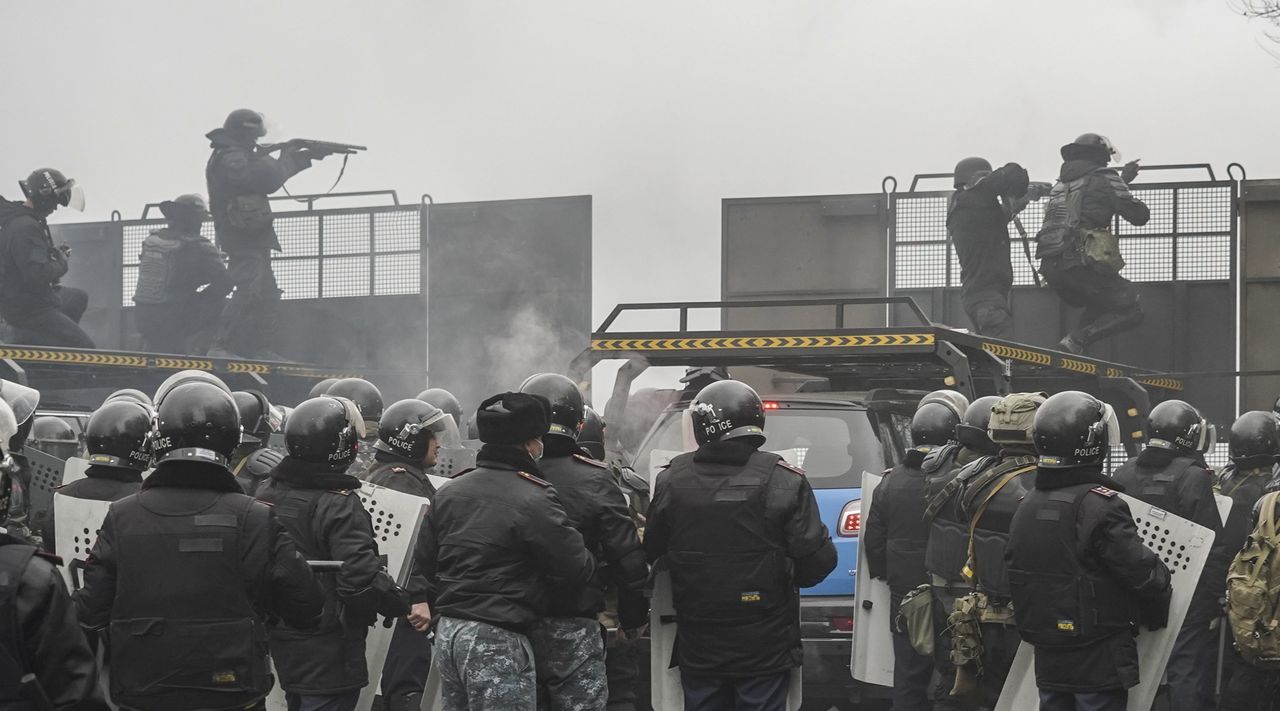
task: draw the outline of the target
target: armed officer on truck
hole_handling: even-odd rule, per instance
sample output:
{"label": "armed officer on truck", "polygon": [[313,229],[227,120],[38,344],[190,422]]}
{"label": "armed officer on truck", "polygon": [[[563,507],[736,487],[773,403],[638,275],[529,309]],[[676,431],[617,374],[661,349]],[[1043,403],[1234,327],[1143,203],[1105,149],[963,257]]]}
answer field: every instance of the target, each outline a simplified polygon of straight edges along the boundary
{"label": "armed officer on truck", "polygon": [[275,232],[268,196],[283,187],[288,179],[330,154],[323,148],[285,146],[277,159],[259,148],[258,140],[267,134],[262,115],[252,110],[238,109],[229,114],[221,127],[207,133],[213,151],[206,167],[207,186],[218,246],[228,255],[228,275],[234,286],[234,294],[224,313],[210,356],[224,358],[253,357],[279,361],[280,357],[269,349],[268,339],[275,330],[280,293],[272,268],[271,253],[283,249]]}
{"label": "armed officer on truck", "polygon": [[1041,711],[1124,711],[1129,689],[1139,683],[1139,660],[1135,637],[1139,623],[1155,630],[1166,626],[1171,592],[1170,572],[1161,559],[1143,543],[1126,502],[1118,495],[1116,482],[1102,472],[1111,444],[1119,439],[1118,425],[1110,407],[1084,392],[1066,391],[1046,399],[1034,417],[1034,437],[1038,458],[1035,483],[1012,519],[1007,554],[1009,579],[1018,631],[1034,648],[1034,667]]}
{"label": "armed officer on truck", "polygon": [[757,393],[744,383],[725,379],[702,388],[688,408],[699,449],[676,457],[658,476],[643,544],[651,563],[665,556],[669,565],[678,629],[673,662],[680,670],[685,709],[689,711],[731,711],[738,708],[784,710],[790,674],[802,662],[798,588],[812,586],[824,579],[837,564],[836,552],[804,473],[771,453],[758,451],[765,442],[763,404]]}
{"label": "armed officer on truck", "polygon": [[1138,175],[1138,161],[1128,162],[1119,173],[1107,165],[1121,158],[1108,138],[1088,132],[1061,148],[1062,164],[1057,182],[1050,192],[1042,228],[1037,235],[1036,255],[1041,261],[1040,272],[1067,305],[1084,309],[1078,327],[1060,341],[1059,345],[1066,353],[1081,354],[1096,341],[1139,326],[1144,317],[1136,287],[1119,273],[1124,265],[1117,240],[1110,230],[1116,214],[1135,226],[1145,225],[1151,216],[1148,207],[1131,193],[1128,186]]}

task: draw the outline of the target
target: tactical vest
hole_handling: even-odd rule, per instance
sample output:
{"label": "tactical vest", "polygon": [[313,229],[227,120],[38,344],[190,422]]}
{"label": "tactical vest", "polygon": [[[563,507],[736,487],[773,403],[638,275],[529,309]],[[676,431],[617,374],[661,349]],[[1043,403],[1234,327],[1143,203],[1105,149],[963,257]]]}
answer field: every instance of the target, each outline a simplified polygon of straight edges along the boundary
{"label": "tactical vest", "polygon": [[1013,549],[1008,572],[1018,630],[1024,640],[1036,646],[1054,648],[1065,648],[1086,646],[1130,629],[1131,624],[1137,617],[1134,599],[1110,575],[1085,568],[1081,560],[1078,534],[1080,510],[1087,496],[1101,496],[1092,492],[1089,483],[1052,490],[1034,489],[1028,493],[1015,516],[1013,525],[1019,536],[1018,545]]}
{"label": "tactical vest", "polygon": [[[1010,599],[1007,564],[1005,558],[1012,520],[1029,488],[1023,477],[1035,471],[1036,458],[1033,454],[1005,458],[991,465],[967,482],[961,494],[960,508],[971,522],[973,551],[971,568],[976,589],[995,599],[1006,601]],[[1013,477],[993,494],[993,490],[1007,476]]]}
{"label": "tactical vest", "polygon": [[1076,179],[1066,182],[1057,182],[1051,190],[1045,207],[1044,220],[1036,238],[1037,245],[1036,258],[1052,257],[1075,248],[1079,240],[1080,226],[1086,182],[1096,170]]}
{"label": "tactical vest", "polygon": [[922,466],[926,478],[927,506],[926,517],[931,523],[925,554],[925,566],[929,573],[951,582],[964,583],[962,571],[968,556],[968,525],[959,509],[959,493],[965,481],[979,473],[994,457],[983,457],[957,470],[954,461],[959,452],[959,447],[950,446],[929,454]]}
{"label": "tactical vest", "polygon": [[678,622],[724,625],[747,624],[784,613],[789,605],[793,587],[782,530],[766,519],[766,501],[770,480],[781,457],[775,454],[755,451],[740,472],[727,476],[705,476],[694,469],[723,468],[727,465],[695,464],[691,455],[676,458],[668,469],[667,480],[672,488],[668,504],[670,519],[681,523],[672,533],[667,556],[671,574],[673,595]]}
{"label": "tactical vest", "polygon": [[221,709],[250,704],[266,695],[273,686],[267,659],[267,633],[251,602],[252,574],[243,569],[241,555],[245,546],[241,534],[254,500],[240,495],[222,495],[197,515],[159,515],[146,508],[145,493],[113,504],[117,559],[117,588],[109,631],[113,661],[110,693],[120,705],[145,711],[165,711],[186,705],[215,704]]}
{"label": "tactical vest", "polygon": [[26,568],[36,549],[32,546],[11,544],[0,546],[0,711],[36,711],[36,707],[22,696],[20,684],[21,678],[30,671],[27,660],[22,652],[25,648],[22,637],[17,602],[20,582]]}
{"label": "tactical vest", "polygon": [[176,254],[185,246],[181,240],[167,238],[173,234],[167,230],[159,230],[153,232],[143,240],[139,261],[138,279],[133,301],[138,304],[162,304],[168,302],[172,294]]}
{"label": "tactical vest", "polygon": [[1197,465],[1193,459],[1186,457],[1176,457],[1162,470],[1154,471],[1150,468],[1138,466],[1136,458],[1130,460],[1117,469],[1112,477],[1125,487],[1126,492],[1151,505],[1185,518],[1189,518],[1192,512],[1182,511],[1177,495],[1178,489],[1177,483],[1191,467]]}

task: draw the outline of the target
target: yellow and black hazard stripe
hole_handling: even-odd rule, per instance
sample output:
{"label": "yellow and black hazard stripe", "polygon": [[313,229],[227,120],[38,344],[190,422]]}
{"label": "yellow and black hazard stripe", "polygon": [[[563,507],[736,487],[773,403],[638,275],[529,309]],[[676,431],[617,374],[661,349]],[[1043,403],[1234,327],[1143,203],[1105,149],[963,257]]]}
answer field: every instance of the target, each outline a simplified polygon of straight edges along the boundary
{"label": "yellow and black hazard stripe", "polygon": [[1180,379],[1165,377],[1153,376],[1151,377],[1141,377],[1137,378],[1137,382],[1141,384],[1173,391],[1181,391],[1183,388],[1183,383]]}
{"label": "yellow and black hazard stripe", "polygon": [[593,351],[678,351],[701,350],[742,350],[808,348],[865,348],[888,347],[933,347],[935,340],[933,333],[904,333],[892,334],[809,336],[752,336],[713,338],[652,338],[630,339],[593,339],[591,346]]}
{"label": "yellow and black hazard stripe", "polygon": [[983,349],[995,356],[1002,358],[1021,361],[1039,365],[1050,366],[1053,362],[1053,357],[1046,353],[997,343],[983,342]]}
{"label": "yellow and black hazard stripe", "polygon": [[97,365],[121,367],[147,367],[148,361],[147,357],[103,352],[16,348],[0,348],[0,359],[11,359],[16,361],[79,365]]}
{"label": "yellow and black hazard stripe", "polygon": [[200,359],[179,358],[167,357],[157,357],[151,363],[152,367],[167,369],[182,370],[195,370],[212,371],[214,368],[212,361]]}
{"label": "yellow and black hazard stripe", "polygon": [[268,374],[272,370],[270,366],[264,364],[234,361],[227,362],[227,372],[234,373]]}
{"label": "yellow and black hazard stripe", "polygon": [[1093,363],[1064,357],[1060,359],[1059,367],[1065,370],[1090,375],[1096,375],[1098,371],[1098,366]]}

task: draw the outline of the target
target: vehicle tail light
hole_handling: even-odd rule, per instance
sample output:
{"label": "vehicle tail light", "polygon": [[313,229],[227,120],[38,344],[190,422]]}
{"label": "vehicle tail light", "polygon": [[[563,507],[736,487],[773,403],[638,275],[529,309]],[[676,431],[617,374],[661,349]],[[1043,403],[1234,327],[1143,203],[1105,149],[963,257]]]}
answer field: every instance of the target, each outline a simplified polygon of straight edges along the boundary
{"label": "vehicle tail light", "polygon": [[842,537],[857,537],[860,533],[862,512],[861,514],[861,499],[856,499],[848,502],[843,508],[840,515],[839,524],[837,534]]}
{"label": "vehicle tail light", "polygon": [[777,402],[767,402],[769,401],[763,403],[763,409],[768,410],[776,410],[781,408],[781,405]]}
{"label": "vehicle tail light", "polygon": [[853,617],[830,617],[829,622],[830,626],[833,631],[842,632],[852,632],[854,623]]}

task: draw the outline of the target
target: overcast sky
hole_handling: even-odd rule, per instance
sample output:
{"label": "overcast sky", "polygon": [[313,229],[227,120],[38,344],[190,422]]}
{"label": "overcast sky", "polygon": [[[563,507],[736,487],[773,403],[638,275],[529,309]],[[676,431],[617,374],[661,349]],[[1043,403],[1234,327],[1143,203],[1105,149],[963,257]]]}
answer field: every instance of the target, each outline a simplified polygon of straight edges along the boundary
{"label": "overcast sky", "polygon": [[[720,198],[745,196],[877,192],[882,176],[949,171],[959,157],[979,153],[998,163],[1016,159],[1045,181],[1056,172],[1058,146],[1086,130],[1108,134],[1126,156],[1149,163],[1242,162],[1252,177],[1280,177],[1280,148],[1274,124],[1280,104],[1280,67],[1261,38],[1263,27],[1232,12],[1229,0],[918,1],[860,0],[436,1],[168,1],[5,4],[6,36],[0,50],[6,61],[5,149],[0,172],[17,178],[46,163],[64,170],[86,188],[90,219],[105,219],[113,208],[136,218],[145,202],[203,190],[208,130],[241,105],[265,112],[283,134],[368,144],[370,152],[351,160],[342,190],[394,188],[410,200],[427,191],[441,202],[579,194],[594,195],[595,321],[619,300],[719,297]],[[323,192],[336,176],[337,161],[328,161],[289,184],[294,192]],[[13,196],[17,186],[3,181],[0,193]]]}

